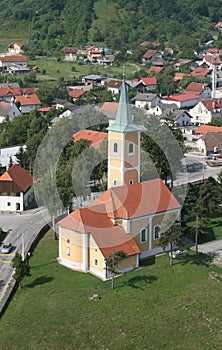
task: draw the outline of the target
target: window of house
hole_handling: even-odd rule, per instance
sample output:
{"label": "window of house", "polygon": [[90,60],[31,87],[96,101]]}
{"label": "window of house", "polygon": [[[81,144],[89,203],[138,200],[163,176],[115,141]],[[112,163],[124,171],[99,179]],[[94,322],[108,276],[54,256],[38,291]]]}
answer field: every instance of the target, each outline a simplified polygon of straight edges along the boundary
{"label": "window of house", "polygon": [[113,185],[116,186],[117,186],[117,180],[113,180]]}
{"label": "window of house", "polygon": [[116,153],[118,152],[118,144],[115,142],[113,145],[113,152]]}
{"label": "window of house", "polygon": [[140,239],[141,243],[148,241],[147,240],[147,229],[145,228],[141,230],[140,233]]}
{"label": "window of house", "polygon": [[154,238],[155,240],[160,238],[160,227],[161,226],[157,225],[155,226],[154,227]]}
{"label": "window of house", "polygon": [[70,247],[67,247],[67,251],[66,249],[67,252],[67,255],[70,256]]}
{"label": "window of house", "polygon": [[131,143],[129,145],[129,155],[133,155],[134,153],[134,145],[135,144]]}
{"label": "window of house", "polygon": [[7,206],[11,206],[11,202],[7,202]]}
{"label": "window of house", "polygon": [[95,258],[94,261],[94,265],[97,266],[98,266],[99,262],[98,259]]}

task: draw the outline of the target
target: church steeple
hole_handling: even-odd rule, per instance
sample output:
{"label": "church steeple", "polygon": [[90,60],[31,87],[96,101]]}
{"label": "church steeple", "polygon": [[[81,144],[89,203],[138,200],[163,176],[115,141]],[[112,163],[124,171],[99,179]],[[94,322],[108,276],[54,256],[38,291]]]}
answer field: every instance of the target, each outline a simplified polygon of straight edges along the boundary
{"label": "church steeple", "polygon": [[118,108],[115,122],[112,122],[107,129],[109,131],[108,142],[108,188],[115,186],[122,186],[125,184],[131,184],[140,182],[140,128],[134,124],[128,97],[128,89],[124,76],[123,79],[120,96]]}
{"label": "church steeple", "polygon": [[123,74],[123,81],[122,83],[120,96],[117,113],[115,122],[109,126],[107,130],[121,132],[139,131],[140,130],[133,122],[133,121],[130,104],[129,103],[128,93],[128,89],[127,85],[125,81],[125,77]]}

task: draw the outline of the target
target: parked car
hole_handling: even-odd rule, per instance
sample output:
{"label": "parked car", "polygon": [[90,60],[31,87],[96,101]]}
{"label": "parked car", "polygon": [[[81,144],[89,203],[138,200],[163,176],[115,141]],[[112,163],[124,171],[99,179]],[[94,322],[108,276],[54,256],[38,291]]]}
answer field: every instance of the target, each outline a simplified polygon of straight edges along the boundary
{"label": "parked car", "polygon": [[7,242],[3,244],[1,249],[1,253],[3,254],[7,254],[10,253],[11,249],[12,251],[12,243]]}

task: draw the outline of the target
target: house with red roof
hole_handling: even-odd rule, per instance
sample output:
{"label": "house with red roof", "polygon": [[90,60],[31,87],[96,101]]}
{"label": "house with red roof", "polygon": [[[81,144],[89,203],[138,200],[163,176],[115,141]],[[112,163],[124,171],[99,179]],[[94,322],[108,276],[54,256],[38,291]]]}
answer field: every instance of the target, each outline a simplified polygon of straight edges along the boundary
{"label": "house with red roof", "polygon": [[107,139],[108,138],[108,134],[106,132],[102,132],[90,130],[80,130],[80,131],[74,134],[73,137],[73,143],[75,143],[81,140],[85,140],[89,146],[91,146],[95,148],[95,149],[99,149],[102,141]]}
{"label": "house with red roof", "polygon": [[157,87],[157,80],[156,76],[151,76],[153,77],[144,77],[140,79],[140,83],[141,82],[143,86],[143,90],[144,92],[146,91],[155,90]]}
{"label": "house with red roof", "polygon": [[28,93],[24,93],[24,95],[19,95],[15,97],[16,101],[19,102],[20,106],[20,110],[22,114],[29,113],[33,110],[36,109],[38,109],[40,107],[41,103],[37,95],[38,94],[30,94],[27,92]]}
{"label": "house with red roof", "polygon": [[73,89],[69,91],[69,95],[73,100],[73,102],[77,102],[76,101],[81,99],[86,98],[87,91],[84,89],[80,88],[76,88],[74,89]]}
{"label": "house with red roof", "polygon": [[194,107],[190,109],[190,114],[192,118],[192,122],[194,125],[207,124],[211,122],[213,118],[219,118],[221,117],[222,107],[222,99],[215,98],[217,99],[205,99],[198,102]]}
{"label": "house with red roof", "polygon": [[111,92],[113,94],[111,95],[116,95],[120,93],[121,86],[122,84],[122,80],[114,79],[110,79],[107,83],[107,90]]}
{"label": "house with red roof", "polygon": [[202,136],[209,132],[221,132],[222,134],[222,127],[213,126],[209,125],[201,125],[196,129],[195,134],[201,136]]}
{"label": "house with red roof", "polygon": [[183,108],[192,107],[196,105],[200,100],[200,96],[198,96],[198,94],[191,92],[189,93],[185,93],[179,94],[164,98],[162,98],[161,102],[163,103],[170,104],[174,103],[175,104],[179,107],[177,108]]}
{"label": "house with red roof", "polygon": [[26,67],[27,66],[28,60],[26,55],[8,55],[4,56],[0,56],[0,67],[5,68],[9,67],[13,65],[17,65],[19,66]]}
{"label": "house with red roof", "polygon": [[140,180],[140,128],[134,123],[129,103],[127,84],[123,78],[117,113],[115,121],[110,123],[108,129],[108,189],[95,200],[86,206],[77,209],[58,222],[59,232],[59,251],[58,262],[71,269],[84,272],[89,272],[104,280],[111,277],[106,265],[106,259],[114,252],[124,251],[127,256],[117,267],[118,272],[123,273],[139,267],[140,260],[164,251],[158,244],[164,225],[173,215],[175,220],[179,217],[181,208],[180,204],[165,184],[160,178],[142,182]]}
{"label": "house with red roof", "polygon": [[212,94],[212,92],[211,87],[207,84],[205,83],[191,82],[186,88],[184,92],[187,93],[191,93],[189,92],[196,93],[201,97],[204,98],[210,98]]}
{"label": "house with red roof", "polygon": [[194,69],[190,74],[192,76],[198,79],[203,80],[207,78],[211,78],[211,74],[212,70],[213,69],[209,68],[198,67]]}
{"label": "house with red roof", "polygon": [[76,47],[64,47],[64,49],[63,50],[65,55],[64,60],[67,61],[75,61],[77,60],[77,56],[78,48]]}
{"label": "house with red roof", "polygon": [[23,211],[30,206],[34,199],[32,185],[34,180],[32,175],[24,169],[18,165],[14,164],[5,172],[0,176],[0,210],[3,211],[15,212],[16,211]]}
{"label": "house with red roof", "polygon": [[7,48],[7,52],[11,55],[15,55],[20,54],[23,50],[24,44],[20,41],[14,41],[10,43]]}
{"label": "house with red roof", "polygon": [[157,59],[162,59],[162,53],[158,50],[152,49],[148,49],[144,54],[142,57],[142,59],[143,63],[155,61],[153,60]]}

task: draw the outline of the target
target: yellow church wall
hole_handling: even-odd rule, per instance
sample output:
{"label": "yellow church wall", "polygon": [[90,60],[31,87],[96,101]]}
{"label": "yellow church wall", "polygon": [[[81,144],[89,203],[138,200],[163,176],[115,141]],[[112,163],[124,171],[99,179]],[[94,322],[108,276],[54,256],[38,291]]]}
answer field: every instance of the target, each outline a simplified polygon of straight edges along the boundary
{"label": "yellow church wall", "polygon": [[121,171],[117,169],[112,169],[109,174],[109,183],[110,187],[114,186],[113,180],[116,180],[117,182],[117,184],[115,185],[120,186],[121,184]]}
{"label": "yellow church wall", "polygon": [[[90,270],[98,271],[99,272],[103,273],[104,271],[104,257],[95,241],[91,235],[90,234],[89,243],[89,266]],[[97,259],[98,263],[98,265],[95,264],[95,259]]]}
{"label": "yellow church wall", "polygon": [[61,257],[74,262],[81,263],[83,262],[83,249],[82,244],[83,240],[81,234],[64,228],[61,228]]}
{"label": "yellow church wall", "polygon": [[136,268],[137,260],[137,256],[135,255],[131,256],[130,256],[125,259],[121,261],[120,262],[117,269],[118,270],[120,271],[126,269],[134,269]]}
{"label": "yellow church wall", "polygon": [[110,167],[119,168],[120,168],[121,164],[121,159],[119,158],[111,157],[110,160]]}
{"label": "yellow church wall", "polygon": [[[165,213],[153,216],[152,221],[152,244],[153,248],[156,248],[158,245],[159,239],[155,239],[154,236],[154,230],[155,226],[159,225],[161,228],[161,226],[163,222],[163,220],[166,222],[168,216],[170,218],[172,214],[172,212],[167,212],[169,213]],[[178,216],[179,214],[179,209],[178,211]]]}
{"label": "yellow church wall", "polygon": [[[141,251],[145,251],[149,249],[148,243],[149,241],[149,218],[142,218],[139,220],[132,220],[131,223],[131,234],[133,237],[136,243],[141,250]],[[140,233],[142,229],[146,229],[145,228],[147,229],[147,241],[142,243],[141,241],[141,237]]]}

